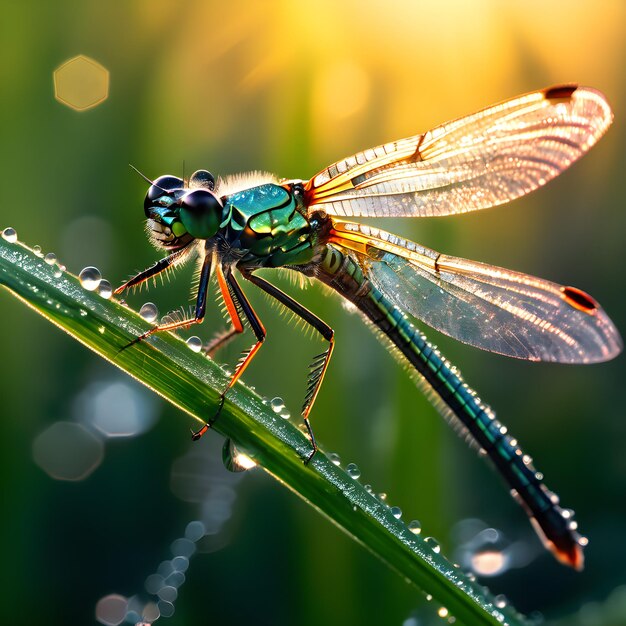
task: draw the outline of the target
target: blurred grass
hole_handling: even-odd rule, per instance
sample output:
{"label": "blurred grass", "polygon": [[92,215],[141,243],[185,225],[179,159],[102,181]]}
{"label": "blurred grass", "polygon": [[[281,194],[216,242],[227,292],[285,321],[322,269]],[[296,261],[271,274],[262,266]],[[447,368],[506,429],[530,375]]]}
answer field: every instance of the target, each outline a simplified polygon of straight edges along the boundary
{"label": "blurred grass", "polygon": [[[497,210],[446,220],[398,221],[385,227],[443,252],[498,264],[583,288],[600,301],[622,331],[626,328],[626,265],[624,261],[626,140],[626,6],[622,1],[512,4],[495,0],[358,3],[272,1],[267,3],[140,0],[135,3],[74,3],[7,3],[0,21],[0,71],[6,96],[0,102],[3,197],[0,221],[57,255],[73,271],[96,264],[114,284],[157,258],[142,236],[144,183],[128,170],[129,161],[151,176],[205,167],[219,174],[263,168],[283,176],[307,177],[346,154],[423,130],[518,93],[569,80],[601,88],[615,110],[615,125],[588,157],[541,192]],[[336,329],[337,349],[313,416],[317,438],[361,467],[363,478],[403,507],[405,519],[420,518],[425,532],[440,539],[445,553],[457,549],[456,521],[479,516],[521,546],[531,563],[486,582],[526,613],[540,609],[548,618],[574,614],[587,603],[603,600],[626,579],[626,500],[624,358],[601,366],[575,368],[529,364],[480,353],[427,332],[518,437],[564,502],[575,508],[581,531],[590,538],[585,572],[578,576],[550,562],[496,477],[459,442],[358,319],[314,287],[296,296]],[[178,411],[164,405],[160,425],[142,438],[108,444],[106,462],[85,482],[70,484],[52,480],[32,462],[32,441],[45,427],[72,414],[76,395],[109,370],[9,298],[1,299],[0,320],[11,331],[3,338],[1,483],[6,511],[2,544],[13,623],[88,623],[97,599],[111,590],[136,593],[168,544],[199,508],[176,499],[168,488],[172,463],[189,445]],[[170,624],[192,623],[209,612],[215,623],[257,622],[258,613],[275,616],[272,624],[401,623],[414,614],[423,622],[431,615],[420,596],[302,505],[258,476],[241,485],[231,545],[194,561]],[[299,406],[311,346],[251,292],[270,335],[245,379],[266,394],[279,393],[291,408]],[[81,115],[54,101],[51,71],[75,54],[87,54],[111,71],[111,97],[100,106]],[[178,280],[149,294],[164,312],[187,301],[190,283],[183,269]],[[207,339],[219,324],[214,308],[200,331]],[[353,112],[339,116],[332,104],[342,99]],[[144,522],[140,533],[129,533],[138,518]],[[242,588],[250,595],[250,605],[240,603]],[[354,100],[346,74],[358,88]],[[206,589],[214,599],[207,610]]]}

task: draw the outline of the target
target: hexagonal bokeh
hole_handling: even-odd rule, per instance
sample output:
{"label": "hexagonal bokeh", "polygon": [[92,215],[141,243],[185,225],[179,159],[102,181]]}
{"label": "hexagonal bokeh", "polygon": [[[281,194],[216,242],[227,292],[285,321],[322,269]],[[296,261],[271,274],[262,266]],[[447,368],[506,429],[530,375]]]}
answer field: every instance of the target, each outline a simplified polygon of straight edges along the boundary
{"label": "hexagonal bokeh", "polygon": [[53,74],[54,80],[55,96],[58,101],[75,110],[80,111],[94,107],[107,99],[109,90],[109,71],[94,60],[83,55],[79,55],[67,61],[55,70]]}
{"label": "hexagonal bokeh", "polygon": [[33,453],[34,461],[51,477],[58,480],[75,481],[83,480],[97,468],[103,459],[103,443],[83,426],[77,423],[60,421],[53,424],[38,435],[33,443]]}

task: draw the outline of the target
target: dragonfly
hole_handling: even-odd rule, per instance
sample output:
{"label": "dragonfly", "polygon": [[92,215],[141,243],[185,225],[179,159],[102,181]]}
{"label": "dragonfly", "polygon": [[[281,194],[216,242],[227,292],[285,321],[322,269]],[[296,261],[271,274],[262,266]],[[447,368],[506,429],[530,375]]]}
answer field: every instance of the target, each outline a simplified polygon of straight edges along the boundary
{"label": "dragonfly", "polygon": [[334,329],[292,297],[256,273],[263,268],[282,268],[316,279],[354,305],[363,318],[387,342],[437,408],[495,466],[526,513],[545,546],[564,564],[582,570],[586,540],[579,532],[571,510],[560,507],[558,497],[545,486],[542,476],[493,412],[464,381],[458,370],[431,344],[413,322],[418,320],[457,340],[488,351],[526,360],[568,363],[595,363],[610,360],[622,350],[622,339],[600,304],[584,291],[495,266],[443,254],[361,222],[355,218],[447,216],[504,204],[549,182],[589,150],[606,131],[613,117],[605,96],[592,88],[563,84],[522,95],[411,137],[374,147],[333,163],[309,180],[289,180],[258,173],[216,179],[208,170],[197,170],[188,180],[169,174],[151,180],[144,202],[149,240],[167,255],[123,284],[114,293],[119,294],[196,256],[200,268],[193,315],[155,325],[131,343],[143,340],[157,331],[171,331],[204,321],[209,285],[215,278],[231,326],[203,347],[209,356],[249,327],[255,342],[243,354],[224,389],[218,411],[192,438],[202,437],[218,416],[227,394],[252,361],[266,338],[266,330],[240,285],[238,276],[259,288],[313,328],[326,345],[310,366],[301,414],[312,445],[308,463],[318,449],[309,418],[334,350]]}

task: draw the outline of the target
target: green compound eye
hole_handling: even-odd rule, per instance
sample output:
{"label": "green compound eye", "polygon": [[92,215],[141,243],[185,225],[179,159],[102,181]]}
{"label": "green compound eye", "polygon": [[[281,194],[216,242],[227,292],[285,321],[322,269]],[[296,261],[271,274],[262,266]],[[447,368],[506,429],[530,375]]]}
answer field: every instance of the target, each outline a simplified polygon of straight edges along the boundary
{"label": "green compound eye", "polygon": [[197,189],[186,194],[180,201],[180,220],[188,233],[193,237],[203,239],[207,239],[213,237],[219,228],[223,209],[222,205],[216,196],[206,189]]}

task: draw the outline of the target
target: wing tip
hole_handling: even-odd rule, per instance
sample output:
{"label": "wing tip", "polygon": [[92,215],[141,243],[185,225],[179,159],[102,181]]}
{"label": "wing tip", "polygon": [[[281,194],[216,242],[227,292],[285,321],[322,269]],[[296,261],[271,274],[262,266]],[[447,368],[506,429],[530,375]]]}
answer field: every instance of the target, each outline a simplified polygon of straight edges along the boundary
{"label": "wing tip", "polygon": [[544,98],[551,100],[557,100],[570,99],[574,93],[579,89],[579,85],[574,83],[569,84],[564,84],[552,86],[545,89],[543,91]]}

